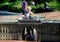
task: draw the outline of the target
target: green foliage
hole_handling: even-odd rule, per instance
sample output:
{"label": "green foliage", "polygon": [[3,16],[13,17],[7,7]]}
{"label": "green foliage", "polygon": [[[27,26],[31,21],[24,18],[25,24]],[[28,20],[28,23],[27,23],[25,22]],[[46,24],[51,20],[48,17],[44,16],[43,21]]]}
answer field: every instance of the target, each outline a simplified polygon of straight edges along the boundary
{"label": "green foliage", "polygon": [[60,3],[60,0],[57,0],[58,3]]}
{"label": "green foliage", "polygon": [[49,5],[51,7],[56,7],[57,3],[56,1],[52,1],[54,2],[49,2],[48,6]]}
{"label": "green foliage", "polygon": [[7,2],[9,2],[9,0],[0,0],[0,3]]}
{"label": "green foliage", "polygon": [[21,8],[19,8],[12,6],[13,7],[9,6],[8,9],[8,11],[15,12],[21,12]]}
{"label": "green foliage", "polygon": [[36,4],[40,4],[46,2],[47,1],[48,2],[57,1],[55,0],[33,0]]}
{"label": "green foliage", "polygon": [[[21,4],[22,0],[3,0],[5,1],[1,0],[0,0],[1,4],[0,2],[0,10],[6,10],[16,12],[21,12],[21,8],[22,8]],[[50,2],[48,3],[49,7],[52,7],[56,9],[56,10],[60,10],[60,2],[59,4],[60,0],[39,0],[39,4],[35,5],[31,5],[33,11],[36,11],[36,9],[44,9],[44,3],[42,2],[46,1]],[[30,0],[28,1],[32,1],[34,0]],[[38,0],[36,0],[37,2],[38,4]]]}
{"label": "green foliage", "polygon": [[44,4],[42,3],[43,4],[39,4],[32,6],[34,5],[31,5],[33,13],[34,12],[35,12],[40,9],[44,9]]}
{"label": "green foliage", "polygon": [[7,10],[9,3],[7,2],[5,3],[0,4],[0,10]]}
{"label": "green foliage", "polygon": [[60,10],[60,3],[56,2],[58,1],[52,1],[54,2],[50,2],[49,5],[50,7],[54,7],[56,10]]}
{"label": "green foliage", "polygon": [[10,4],[8,7],[8,11],[17,12],[21,12],[21,8],[22,8],[21,4],[17,3],[13,4]]}
{"label": "green foliage", "polygon": [[60,3],[57,3],[56,8],[58,10],[60,10]]}
{"label": "green foliage", "polygon": [[1,4],[0,5],[0,10],[6,10],[14,12],[21,12],[21,8],[22,8],[21,4],[17,3],[10,3],[6,2]]}
{"label": "green foliage", "polygon": [[16,2],[16,0],[9,0],[9,2]]}

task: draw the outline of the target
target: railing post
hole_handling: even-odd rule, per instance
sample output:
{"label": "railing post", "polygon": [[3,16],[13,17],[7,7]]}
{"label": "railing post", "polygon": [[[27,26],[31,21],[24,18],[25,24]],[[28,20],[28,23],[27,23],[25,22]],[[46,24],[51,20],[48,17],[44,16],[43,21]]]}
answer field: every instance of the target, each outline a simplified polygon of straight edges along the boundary
{"label": "railing post", "polygon": [[2,41],[3,39],[3,26],[1,26],[2,30]]}

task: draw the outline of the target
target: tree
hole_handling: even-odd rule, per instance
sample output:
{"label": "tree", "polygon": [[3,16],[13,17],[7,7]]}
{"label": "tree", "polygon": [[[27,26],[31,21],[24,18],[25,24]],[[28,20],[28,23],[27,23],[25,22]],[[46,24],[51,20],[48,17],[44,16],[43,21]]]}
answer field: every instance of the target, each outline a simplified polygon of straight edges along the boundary
{"label": "tree", "polygon": [[9,0],[0,0],[0,3],[7,2],[9,2]]}
{"label": "tree", "polygon": [[60,3],[60,0],[57,0],[58,3]]}
{"label": "tree", "polygon": [[16,2],[16,0],[9,0],[9,2]]}
{"label": "tree", "polygon": [[2,1],[4,0],[0,0],[0,3],[4,2]]}
{"label": "tree", "polygon": [[35,5],[39,4],[43,2],[42,0],[33,0],[35,3]]}
{"label": "tree", "polygon": [[[32,0],[36,3],[34,4],[40,4],[46,2],[57,1],[55,0]],[[59,0],[59,1],[60,1],[60,0]]]}

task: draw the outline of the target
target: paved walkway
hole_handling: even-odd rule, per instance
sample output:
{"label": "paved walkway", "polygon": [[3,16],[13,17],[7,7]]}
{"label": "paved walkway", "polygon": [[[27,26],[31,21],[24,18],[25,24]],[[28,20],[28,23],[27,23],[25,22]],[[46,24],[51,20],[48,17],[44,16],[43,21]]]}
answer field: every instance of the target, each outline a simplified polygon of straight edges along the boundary
{"label": "paved walkway", "polygon": [[[17,40],[0,40],[0,42],[37,42],[35,41],[29,41]],[[39,40],[38,42],[40,42]]]}
{"label": "paved walkway", "polygon": [[[34,15],[38,16],[42,16],[49,20],[60,20],[60,11],[55,11],[57,12],[53,12],[43,13],[37,13]],[[0,20],[15,20],[22,17],[20,16],[22,15],[11,15],[13,16],[9,15],[11,16],[0,16]]]}
{"label": "paved walkway", "polygon": [[25,42],[27,41],[23,41],[15,40],[0,40],[0,42]]}
{"label": "paved walkway", "polygon": [[45,17],[47,18],[45,19],[52,20],[60,20],[60,11],[55,11],[57,12],[51,12],[43,13],[39,13],[35,14],[39,16],[40,15],[41,15]]}

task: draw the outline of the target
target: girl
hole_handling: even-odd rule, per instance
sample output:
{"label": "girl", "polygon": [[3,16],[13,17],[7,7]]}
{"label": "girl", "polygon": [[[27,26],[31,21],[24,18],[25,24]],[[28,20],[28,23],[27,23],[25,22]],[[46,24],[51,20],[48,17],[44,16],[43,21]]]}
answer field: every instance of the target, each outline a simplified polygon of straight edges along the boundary
{"label": "girl", "polygon": [[25,17],[29,19],[33,19],[34,18],[34,14],[31,10],[31,7],[29,6],[27,6],[27,12],[25,16]]}

